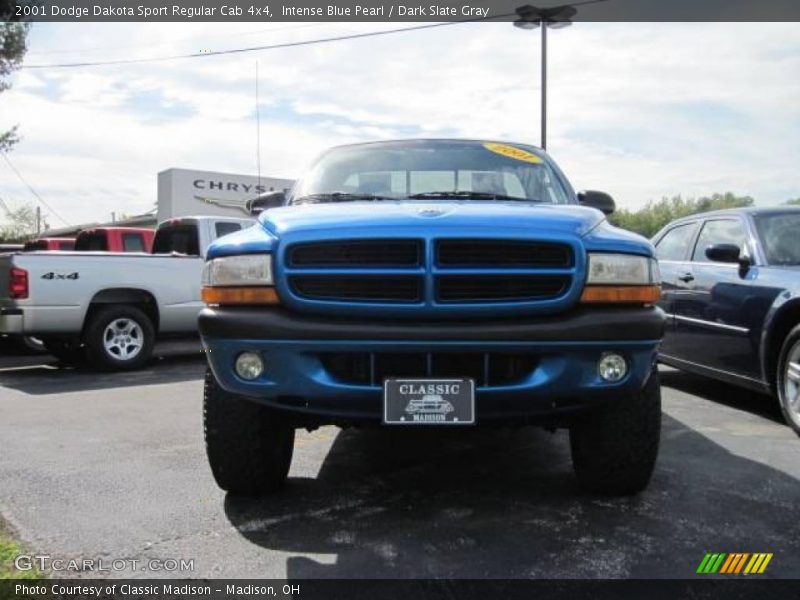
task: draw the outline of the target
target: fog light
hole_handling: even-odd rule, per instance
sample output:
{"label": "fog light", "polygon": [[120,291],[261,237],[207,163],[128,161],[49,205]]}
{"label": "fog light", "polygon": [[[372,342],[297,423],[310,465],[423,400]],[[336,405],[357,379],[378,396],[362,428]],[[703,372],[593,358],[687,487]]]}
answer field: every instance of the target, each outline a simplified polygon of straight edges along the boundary
{"label": "fog light", "polygon": [[601,378],[608,382],[617,382],[624,378],[627,372],[627,364],[625,359],[621,355],[611,352],[607,352],[602,355],[598,363],[598,372]]}
{"label": "fog light", "polygon": [[262,373],[264,369],[264,365],[261,358],[258,354],[251,352],[242,352],[237,357],[235,363],[235,369],[237,373],[242,379],[249,380],[257,379]]}

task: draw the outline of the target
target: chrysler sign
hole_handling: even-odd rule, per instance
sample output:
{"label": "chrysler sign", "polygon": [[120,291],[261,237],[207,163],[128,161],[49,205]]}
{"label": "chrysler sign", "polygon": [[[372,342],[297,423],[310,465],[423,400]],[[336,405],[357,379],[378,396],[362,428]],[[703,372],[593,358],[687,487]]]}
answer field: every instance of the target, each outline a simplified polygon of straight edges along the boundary
{"label": "chrysler sign", "polygon": [[248,214],[244,204],[249,200],[265,192],[290,189],[293,184],[293,180],[281,178],[244,175],[183,169],[169,169],[158,174],[158,209],[157,216],[159,223],[170,218],[197,215],[242,216]]}

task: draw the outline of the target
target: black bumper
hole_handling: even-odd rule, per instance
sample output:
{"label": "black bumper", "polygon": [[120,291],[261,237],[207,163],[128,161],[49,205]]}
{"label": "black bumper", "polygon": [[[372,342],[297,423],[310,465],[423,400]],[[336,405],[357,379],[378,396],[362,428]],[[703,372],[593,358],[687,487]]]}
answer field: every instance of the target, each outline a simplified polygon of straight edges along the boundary
{"label": "black bumper", "polygon": [[289,340],[389,340],[424,342],[429,341],[494,341],[597,342],[659,340],[664,335],[665,315],[658,307],[580,308],[563,315],[524,319],[431,321],[403,320],[357,320],[333,317],[304,316],[280,308],[206,308],[198,315],[201,336],[218,339]]}

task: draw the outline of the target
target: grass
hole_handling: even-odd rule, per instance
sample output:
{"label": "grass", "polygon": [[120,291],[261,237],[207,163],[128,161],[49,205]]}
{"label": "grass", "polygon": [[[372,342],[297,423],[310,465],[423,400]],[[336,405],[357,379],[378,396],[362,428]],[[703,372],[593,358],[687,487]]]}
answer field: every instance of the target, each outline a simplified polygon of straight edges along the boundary
{"label": "grass", "polygon": [[36,569],[32,569],[28,571],[19,571],[14,566],[14,561],[17,556],[24,553],[24,549],[20,545],[13,537],[10,530],[6,524],[0,518],[0,579],[37,579],[43,577],[42,573]]}

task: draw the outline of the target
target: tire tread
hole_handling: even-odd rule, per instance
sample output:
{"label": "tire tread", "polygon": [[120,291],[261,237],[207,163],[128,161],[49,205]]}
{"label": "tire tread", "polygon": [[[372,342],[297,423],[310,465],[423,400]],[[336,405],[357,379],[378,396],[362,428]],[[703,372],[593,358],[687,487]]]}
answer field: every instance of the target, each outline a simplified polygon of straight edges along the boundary
{"label": "tire tread", "polygon": [[292,458],[295,429],[279,414],[255,402],[230,393],[219,386],[210,368],[206,368],[203,411],[206,452],[213,475],[220,488],[231,492],[252,495],[279,490],[285,482]]}
{"label": "tire tread", "polygon": [[608,495],[631,495],[642,491],[648,484],[655,466],[660,440],[661,418],[661,399],[658,372],[654,369],[645,387],[630,398],[623,400],[620,405],[595,413],[575,424],[570,431],[570,441],[574,467],[580,484],[587,492]]}

